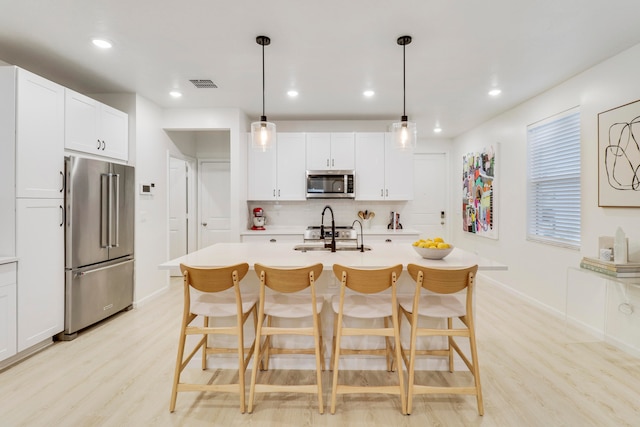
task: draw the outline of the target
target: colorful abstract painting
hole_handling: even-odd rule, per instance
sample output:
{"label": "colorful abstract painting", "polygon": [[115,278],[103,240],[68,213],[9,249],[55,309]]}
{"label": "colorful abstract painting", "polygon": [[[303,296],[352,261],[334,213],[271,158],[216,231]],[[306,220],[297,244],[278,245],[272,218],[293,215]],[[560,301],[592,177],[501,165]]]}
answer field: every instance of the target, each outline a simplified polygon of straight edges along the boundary
{"label": "colorful abstract painting", "polygon": [[498,238],[495,214],[495,189],[496,151],[493,145],[479,152],[469,153],[463,157],[463,198],[462,203],[463,231],[495,239]]}
{"label": "colorful abstract painting", "polygon": [[602,207],[640,207],[640,100],[598,114],[598,127],[599,133],[598,144],[598,168],[599,172],[598,187],[598,205]]}

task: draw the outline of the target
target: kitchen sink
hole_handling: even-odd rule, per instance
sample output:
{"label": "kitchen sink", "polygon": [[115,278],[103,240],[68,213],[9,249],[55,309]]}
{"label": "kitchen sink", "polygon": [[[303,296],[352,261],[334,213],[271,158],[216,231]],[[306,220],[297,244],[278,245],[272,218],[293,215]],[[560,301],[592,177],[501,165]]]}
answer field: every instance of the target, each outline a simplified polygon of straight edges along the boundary
{"label": "kitchen sink", "polygon": [[[324,244],[301,244],[295,246],[294,250],[303,252],[312,251],[327,251],[328,253],[332,249],[324,247]],[[361,251],[360,247],[356,247],[355,245],[344,245],[336,244],[336,251]],[[364,248],[365,251],[370,251],[371,247],[365,245]]]}

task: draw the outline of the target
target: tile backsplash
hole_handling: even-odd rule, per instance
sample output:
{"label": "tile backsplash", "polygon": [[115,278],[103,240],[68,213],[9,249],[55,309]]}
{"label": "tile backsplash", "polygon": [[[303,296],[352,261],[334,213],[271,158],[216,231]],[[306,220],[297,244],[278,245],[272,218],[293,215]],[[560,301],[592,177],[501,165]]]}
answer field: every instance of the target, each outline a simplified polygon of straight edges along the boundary
{"label": "tile backsplash", "polygon": [[[327,205],[331,206],[335,216],[335,222],[337,226],[351,225],[358,217],[358,212],[367,210],[375,212],[375,216],[371,221],[371,227],[386,227],[390,222],[390,216],[392,211],[400,212],[400,221],[406,227],[410,225],[403,222],[403,212],[408,202],[370,202],[335,199],[325,199],[321,200],[293,201],[278,202],[270,201],[262,202],[248,201],[249,219],[251,221],[252,211],[257,206],[262,208],[267,219],[266,225],[276,227],[304,227],[312,225],[320,225],[322,210]],[[330,224],[331,220],[330,212],[326,211],[324,221],[325,225]],[[248,223],[247,228],[251,228]]]}

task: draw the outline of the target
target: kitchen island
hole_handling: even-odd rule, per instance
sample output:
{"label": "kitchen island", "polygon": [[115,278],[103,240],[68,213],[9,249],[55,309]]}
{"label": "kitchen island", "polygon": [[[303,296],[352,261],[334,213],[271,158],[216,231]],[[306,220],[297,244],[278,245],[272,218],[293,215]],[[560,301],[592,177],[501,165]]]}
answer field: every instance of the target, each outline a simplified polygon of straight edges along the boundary
{"label": "kitchen island", "polygon": [[366,252],[352,251],[340,251],[336,252],[322,251],[295,251],[293,243],[220,243],[199,250],[181,257],[166,262],[160,265],[160,269],[172,269],[178,267],[182,263],[192,266],[201,267],[218,267],[243,262],[249,263],[251,269],[255,263],[276,267],[297,267],[320,263],[328,270],[336,263],[358,268],[373,268],[401,264],[405,267],[409,263],[413,263],[426,266],[448,268],[462,267],[477,264],[480,271],[499,270],[507,270],[507,266],[461,249],[456,248],[445,258],[441,260],[431,260],[421,258],[408,243],[382,243],[364,244],[372,249]]}
{"label": "kitchen island", "polygon": [[[432,267],[451,268],[464,267],[477,264],[479,271],[507,270],[507,266],[456,247],[446,258],[439,260],[424,259],[415,252],[410,243],[381,243],[365,244],[372,249],[364,252],[349,250],[333,252],[319,250],[303,252],[294,250],[296,243],[222,243],[213,245],[161,264],[160,269],[171,270],[177,268],[181,263],[197,267],[217,267],[247,262],[252,270],[255,263],[284,268],[300,267],[322,262],[324,270],[316,282],[317,293],[326,300],[321,314],[323,334],[325,338],[325,358],[329,361],[333,320],[333,315],[330,305],[331,298],[339,293],[339,282],[333,275],[332,267],[335,263],[358,268],[374,268],[402,264],[404,268],[410,263]],[[311,358],[294,358],[281,355],[273,358],[271,362],[275,368],[315,369],[315,361]],[[344,360],[344,369],[386,369],[384,359],[362,357],[351,358]],[[368,345],[377,348],[382,348],[383,342],[375,337],[343,337],[343,347],[347,348],[351,342],[357,342],[359,346]],[[429,369],[448,370],[447,358],[431,358],[420,362],[415,369]],[[398,280],[398,294],[413,295],[415,284],[405,270]],[[259,283],[258,276],[251,270],[242,281],[243,293],[257,293]],[[297,337],[279,336],[272,338],[285,340],[284,345],[288,342],[299,344],[308,337]],[[237,362],[232,356],[225,360],[218,360],[217,366],[233,368]],[[409,329],[404,322],[401,330],[404,341],[408,335]],[[253,332],[247,329],[244,335],[248,343],[253,339]],[[435,325],[440,320],[430,319],[421,319],[421,323],[428,322]],[[466,369],[465,365],[457,358],[456,369]],[[229,339],[229,347],[233,347],[236,343]],[[462,341],[462,348],[469,347]],[[434,336],[434,340],[444,338]]]}

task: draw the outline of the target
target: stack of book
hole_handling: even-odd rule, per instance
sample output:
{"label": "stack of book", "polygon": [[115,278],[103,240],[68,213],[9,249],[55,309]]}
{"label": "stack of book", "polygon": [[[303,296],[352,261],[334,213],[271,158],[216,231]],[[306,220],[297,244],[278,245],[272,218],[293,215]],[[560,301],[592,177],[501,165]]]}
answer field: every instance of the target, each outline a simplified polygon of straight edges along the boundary
{"label": "stack of book", "polygon": [[616,263],[612,261],[605,261],[597,258],[583,257],[579,267],[603,274],[616,277],[625,278],[623,277],[632,278],[640,277],[640,263],[635,262],[625,263]]}

